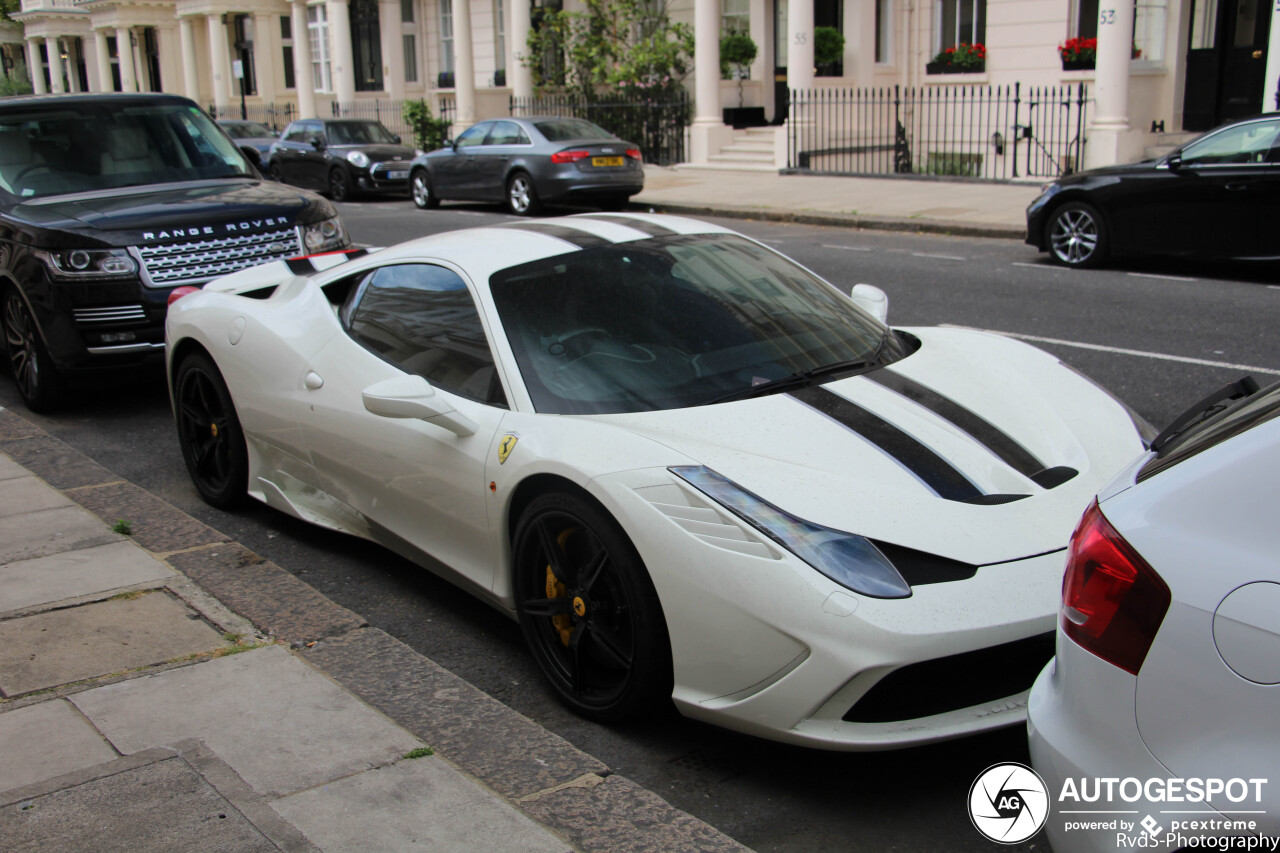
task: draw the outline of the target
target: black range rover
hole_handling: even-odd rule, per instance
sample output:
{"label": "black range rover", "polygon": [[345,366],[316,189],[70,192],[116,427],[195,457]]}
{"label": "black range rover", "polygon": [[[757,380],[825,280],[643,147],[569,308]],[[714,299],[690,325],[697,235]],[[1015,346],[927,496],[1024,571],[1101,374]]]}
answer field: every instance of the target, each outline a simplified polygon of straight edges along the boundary
{"label": "black range rover", "polygon": [[189,99],[166,95],[63,95],[0,99],[0,314],[5,348],[20,395],[33,411],[49,410],[61,401],[67,388],[115,372],[163,360],[165,315],[169,293],[179,286],[199,286],[216,277],[268,261],[347,248],[351,243],[334,207],[316,194],[264,180],[227,135]]}

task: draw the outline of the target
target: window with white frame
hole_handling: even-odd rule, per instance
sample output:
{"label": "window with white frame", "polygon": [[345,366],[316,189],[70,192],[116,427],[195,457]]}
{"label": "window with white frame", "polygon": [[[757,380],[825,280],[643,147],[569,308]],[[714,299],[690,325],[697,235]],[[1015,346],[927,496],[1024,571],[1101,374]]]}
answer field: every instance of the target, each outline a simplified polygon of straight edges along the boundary
{"label": "window with white frame", "polygon": [[452,0],[440,0],[439,4],[440,16],[440,72],[445,73],[450,73],[454,71],[454,45]]}
{"label": "window with white frame", "polygon": [[292,21],[289,15],[280,16],[281,41],[284,77],[284,88],[289,89],[296,89],[294,62],[294,51],[292,27]]}
{"label": "window with white frame", "polygon": [[986,0],[935,0],[935,20],[938,26],[935,36],[935,53],[962,43],[973,44],[985,43]]}
{"label": "window with white frame", "polygon": [[307,16],[312,58],[313,88],[317,92],[327,93],[332,91],[331,82],[328,27],[325,5],[312,5],[307,7]]}
{"label": "window with white frame", "polygon": [[1166,24],[1166,10],[1167,0],[1137,0],[1135,7],[1134,32],[1133,38],[1134,58],[1154,62],[1162,62],[1164,58],[1164,48]]}
{"label": "window with white frame", "polygon": [[737,33],[750,35],[750,19],[749,0],[722,0],[721,34]]}
{"label": "window with white frame", "polygon": [[1096,38],[1098,29],[1099,0],[1073,0],[1073,28],[1072,35],[1083,39]]}
{"label": "window with white frame", "polygon": [[401,0],[401,28],[405,74],[405,81],[411,83],[419,81],[417,41],[416,0]]}
{"label": "window with white frame", "polygon": [[893,57],[892,44],[892,15],[893,11],[892,0],[875,0],[875,62],[883,64],[892,62]]}

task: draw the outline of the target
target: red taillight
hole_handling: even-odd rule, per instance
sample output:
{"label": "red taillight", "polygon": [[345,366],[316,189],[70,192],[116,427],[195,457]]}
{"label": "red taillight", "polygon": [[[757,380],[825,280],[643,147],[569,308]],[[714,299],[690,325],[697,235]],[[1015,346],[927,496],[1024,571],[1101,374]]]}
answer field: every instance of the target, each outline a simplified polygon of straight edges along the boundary
{"label": "red taillight", "polygon": [[167,299],[167,306],[171,306],[175,302],[188,295],[199,292],[200,288],[189,286],[180,286],[171,291]]}
{"label": "red taillight", "polygon": [[575,162],[591,156],[589,151],[581,149],[570,149],[551,154],[551,162],[559,164]]}
{"label": "red taillight", "polygon": [[1064,633],[1081,647],[1136,676],[1169,606],[1171,596],[1167,585],[1108,522],[1095,501],[1084,514],[1072,537],[1063,587],[1061,622]]}
{"label": "red taillight", "polygon": [[632,149],[627,149],[626,154],[629,157],[636,160],[642,160],[642,152],[637,148],[630,148]]}

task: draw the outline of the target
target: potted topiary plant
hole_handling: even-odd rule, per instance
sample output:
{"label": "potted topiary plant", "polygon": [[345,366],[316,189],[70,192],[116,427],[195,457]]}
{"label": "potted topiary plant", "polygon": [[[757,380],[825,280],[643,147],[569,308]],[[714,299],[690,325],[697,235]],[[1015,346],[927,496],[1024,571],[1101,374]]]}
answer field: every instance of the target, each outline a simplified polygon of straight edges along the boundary
{"label": "potted topiary plant", "polygon": [[739,101],[738,107],[723,109],[723,121],[737,128],[761,125],[765,124],[763,107],[748,108],[744,106],[743,81],[749,77],[751,64],[756,58],[758,51],[757,45],[746,33],[733,32],[723,35],[720,44],[721,79],[736,79],[738,87]]}
{"label": "potted topiary plant", "polygon": [[828,26],[820,26],[815,28],[814,35],[814,59],[817,70],[818,76],[841,76],[843,59],[845,47],[845,39],[843,35],[838,29]]}

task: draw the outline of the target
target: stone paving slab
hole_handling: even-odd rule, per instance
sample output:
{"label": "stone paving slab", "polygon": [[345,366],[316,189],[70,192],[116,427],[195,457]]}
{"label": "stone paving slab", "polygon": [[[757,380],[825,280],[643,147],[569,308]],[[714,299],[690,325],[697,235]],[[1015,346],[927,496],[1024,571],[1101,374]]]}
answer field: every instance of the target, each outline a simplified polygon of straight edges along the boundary
{"label": "stone paving slab", "polygon": [[572,853],[570,845],[487,792],[436,756],[403,761],[333,782],[272,802],[273,809],[325,851],[448,851],[452,853],[514,851],[525,853]]}
{"label": "stone paving slab", "polygon": [[14,461],[40,477],[56,488],[67,489],[118,481],[119,477],[60,440],[46,434],[38,434],[22,440],[5,442],[0,446]]}
{"label": "stone paving slab", "polygon": [[0,836],[5,850],[38,853],[172,853],[276,853],[280,850],[180,757],[173,757],[30,799],[0,807]]}
{"label": "stone paving slab", "polygon": [[13,461],[10,457],[4,453],[0,453],[0,480],[5,480],[14,478],[31,476],[29,470]]}
{"label": "stone paving slab", "polygon": [[163,553],[188,549],[214,543],[228,541],[225,535],[202,523],[132,483],[121,482],[78,489],[70,492],[69,496],[110,525],[121,519],[131,522],[131,537],[142,546],[154,552]]}
{"label": "stone paving slab", "polygon": [[118,756],[110,746],[68,702],[57,700],[15,709],[0,714],[0,793],[83,768],[114,760]]}
{"label": "stone paving slab", "polygon": [[329,680],[325,676],[277,645],[78,693],[69,698],[118,750],[126,754],[188,738],[199,738],[259,794],[283,795],[385,764],[420,746],[420,742]]}
{"label": "stone paving slab", "polygon": [[62,493],[52,488],[34,476],[0,480],[0,517],[18,516],[43,510],[74,506]]}
{"label": "stone paving slab", "polygon": [[29,560],[0,564],[0,613],[7,612],[174,577],[177,573],[128,541],[119,541],[112,543]]}
{"label": "stone paving slab", "polygon": [[46,556],[67,551],[120,541],[123,537],[110,531],[100,520],[79,507],[70,506],[8,517],[0,517],[0,564]]}
{"label": "stone paving slab", "polygon": [[429,744],[450,761],[499,792],[514,799],[563,784],[589,774],[608,774],[607,766],[379,630],[368,628],[341,637],[328,639],[302,654],[345,686]]}
{"label": "stone paving slab", "polygon": [[302,580],[237,543],[228,543],[170,556],[168,562],[236,612],[247,618],[264,633],[298,646],[360,628],[366,624],[363,618],[329,599]]}
{"label": "stone paving slab", "polygon": [[9,410],[0,408],[0,443],[18,439],[22,439],[46,434],[43,430],[24,418]]}
{"label": "stone paving slab", "polygon": [[216,630],[192,615],[185,605],[161,591],[132,598],[122,598],[38,614],[0,622],[0,695],[11,697],[46,688],[162,662],[229,645]]}

